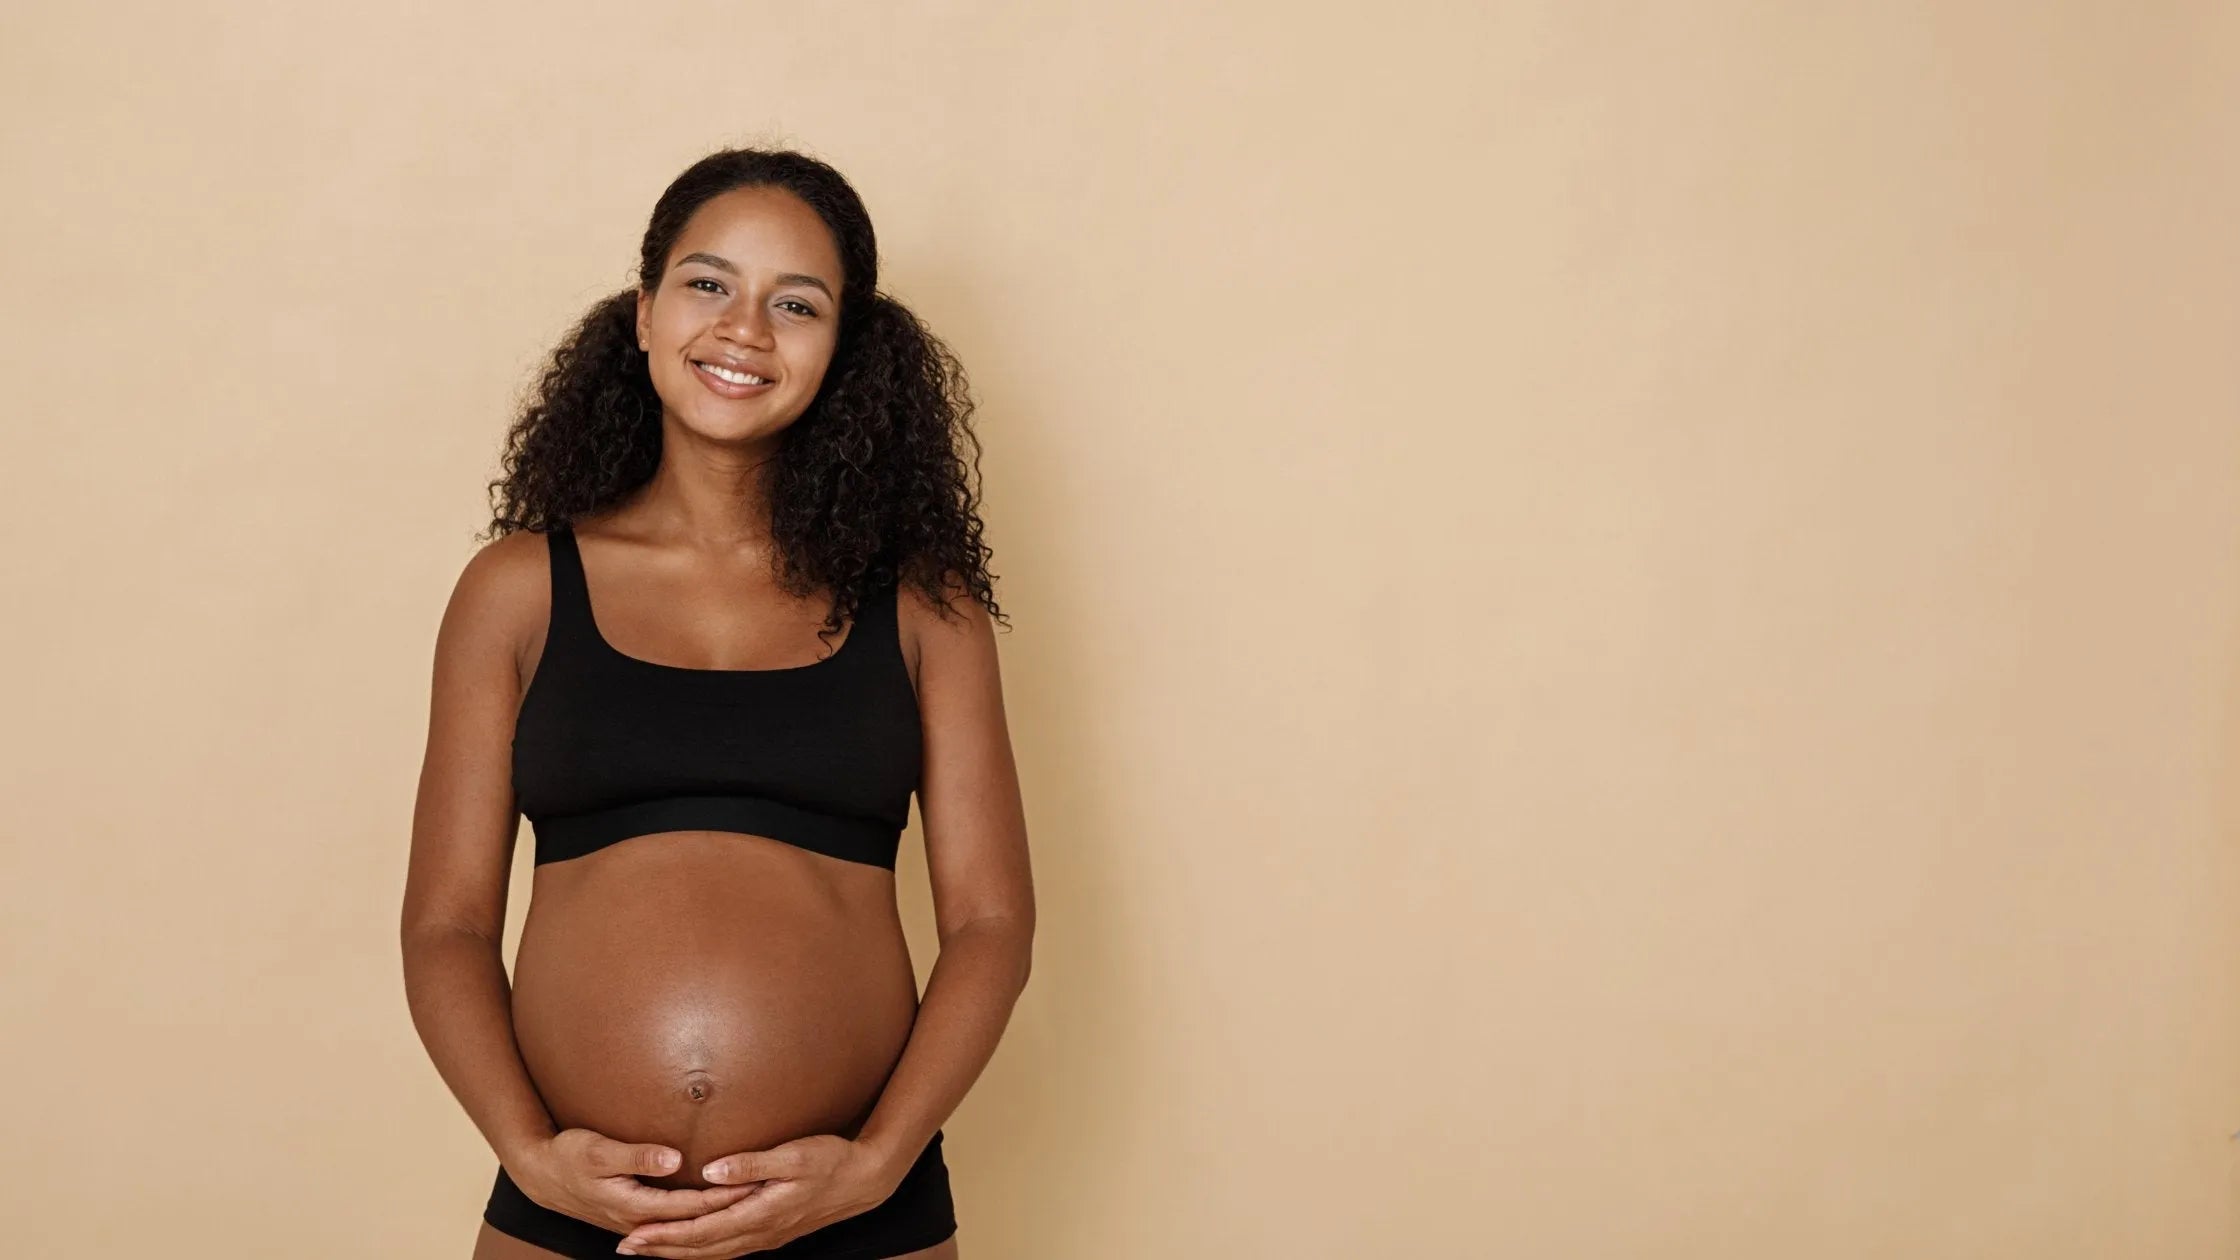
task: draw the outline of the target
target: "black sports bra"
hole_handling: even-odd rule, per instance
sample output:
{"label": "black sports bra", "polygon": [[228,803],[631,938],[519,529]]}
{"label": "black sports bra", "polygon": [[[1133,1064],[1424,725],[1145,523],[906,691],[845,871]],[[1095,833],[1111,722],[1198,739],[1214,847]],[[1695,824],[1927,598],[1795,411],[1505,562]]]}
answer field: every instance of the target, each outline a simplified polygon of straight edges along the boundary
{"label": "black sports bra", "polygon": [[763,836],[831,856],[892,869],[922,765],[920,714],[898,637],[895,582],[884,583],[864,599],[837,650],[808,665],[764,670],[721,670],[664,665],[624,654],[604,640],[594,621],[577,541],[569,525],[546,532],[553,594],[545,646],[520,705],[511,749],[515,804],[534,826],[536,865],[573,858],[636,836],[680,830],[718,830]]}

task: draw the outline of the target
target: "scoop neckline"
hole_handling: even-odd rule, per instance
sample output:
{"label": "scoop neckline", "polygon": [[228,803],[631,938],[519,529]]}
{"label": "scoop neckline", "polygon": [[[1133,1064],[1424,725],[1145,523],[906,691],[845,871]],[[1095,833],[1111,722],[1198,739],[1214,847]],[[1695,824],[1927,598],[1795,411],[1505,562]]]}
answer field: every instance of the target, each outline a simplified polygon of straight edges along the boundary
{"label": "scoop neckline", "polygon": [[578,538],[571,524],[566,530],[575,563],[578,590],[582,600],[583,620],[592,640],[604,654],[637,667],[671,674],[717,677],[779,675],[797,674],[834,663],[855,644],[862,626],[864,609],[861,605],[848,624],[845,637],[828,655],[799,665],[758,668],[722,668],[675,665],[636,656],[623,651],[608,639],[598,625],[589,589],[587,570],[582,560]]}

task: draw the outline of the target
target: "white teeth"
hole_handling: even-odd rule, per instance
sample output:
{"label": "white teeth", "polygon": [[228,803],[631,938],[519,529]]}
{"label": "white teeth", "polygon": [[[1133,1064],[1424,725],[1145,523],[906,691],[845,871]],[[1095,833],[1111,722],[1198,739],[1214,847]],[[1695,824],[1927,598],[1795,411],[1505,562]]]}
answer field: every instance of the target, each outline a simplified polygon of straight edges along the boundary
{"label": "white teeth", "polygon": [[761,384],[770,383],[764,378],[735,371],[712,364],[702,363],[699,365],[705,370],[721,379],[737,384]]}

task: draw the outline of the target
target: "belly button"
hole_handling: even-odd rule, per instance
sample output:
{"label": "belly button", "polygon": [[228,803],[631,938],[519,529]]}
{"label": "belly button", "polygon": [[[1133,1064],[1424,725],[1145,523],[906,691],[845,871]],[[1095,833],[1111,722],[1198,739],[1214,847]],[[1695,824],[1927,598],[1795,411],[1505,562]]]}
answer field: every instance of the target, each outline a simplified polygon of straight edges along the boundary
{"label": "belly button", "polygon": [[695,1102],[705,1101],[712,1096],[714,1083],[713,1078],[704,1071],[693,1071],[687,1075],[685,1091],[688,1098]]}

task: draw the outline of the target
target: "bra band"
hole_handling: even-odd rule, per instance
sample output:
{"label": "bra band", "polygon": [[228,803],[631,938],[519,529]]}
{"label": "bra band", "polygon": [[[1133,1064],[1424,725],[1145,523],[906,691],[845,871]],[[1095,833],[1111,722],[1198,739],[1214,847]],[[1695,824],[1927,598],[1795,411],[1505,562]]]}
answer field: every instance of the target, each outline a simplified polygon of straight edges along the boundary
{"label": "bra band", "polygon": [[893,869],[901,835],[887,823],[812,810],[760,796],[728,794],[664,797],[576,814],[549,816],[531,821],[535,838],[535,865],[577,857],[624,839],[670,831],[730,831],[783,838],[788,843],[838,858]]}

